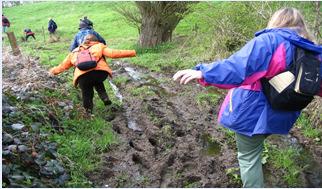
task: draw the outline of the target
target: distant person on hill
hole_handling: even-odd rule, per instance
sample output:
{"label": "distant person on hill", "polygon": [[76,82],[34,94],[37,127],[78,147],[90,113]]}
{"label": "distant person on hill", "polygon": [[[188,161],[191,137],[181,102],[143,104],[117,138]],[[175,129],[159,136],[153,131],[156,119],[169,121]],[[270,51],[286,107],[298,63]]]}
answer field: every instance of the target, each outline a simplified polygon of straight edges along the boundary
{"label": "distant person on hill", "polygon": [[5,34],[10,26],[10,22],[8,18],[2,14],[2,23],[3,31]]}
{"label": "distant person on hill", "polygon": [[[264,184],[261,157],[266,137],[272,134],[288,134],[293,125],[300,115],[301,111],[297,110],[282,110],[273,108],[264,92],[262,83],[282,72],[292,74],[290,71],[284,72],[298,63],[292,57],[302,48],[311,53],[313,59],[304,59],[314,63],[320,62],[320,73],[313,76],[318,78],[309,82],[319,81],[318,77],[322,78],[322,47],[312,42],[315,41],[308,31],[302,14],[296,9],[292,8],[284,8],[275,12],[269,21],[266,29],[256,32],[254,38],[238,51],[226,59],[216,61],[210,64],[199,64],[193,69],[182,70],[177,72],[173,77],[174,80],[179,80],[181,84],[185,84],[193,80],[197,80],[202,86],[215,86],[219,88],[230,89],[226,97],[221,106],[218,116],[218,122],[225,127],[230,129],[236,133],[237,153],[243,187],[250,188],[250,187],[263,188]],[[319,86],[314,85],[319,91],[316,95],[322,96],[322,81]],[[282,82],[280,77],[278,81]]]}
{"label": "distant person on hill", "polygon": [[[104,103],[107,106],[111,105],[111,102],[107,94],[103,83],[107,78],[108,76],[112,77],[112,70],[108,65],[103,55],[111,58],[115,58],[132,57],[136,56],[135,50],[119,50],[111,49],[102,43],[99,42],[96,36],[92,34],[85,35],[85,40],[83,44],[82,44],[71,52],[60,65],[50,69],[50,73],[55,75],[67,70],[72,67],[75,67],[73,83],[76,87],[78,84],[81,89],[82,93],[83,106],[88,114],[91,114],[93,110],[93,106],[94,88],[95,88],[100,98]],[[91,57],[97,62],[97,66],[92,68],[88,70],[82,70],[79,66],[82,58],[82,54],[88,50]]]}
{"label": "distant person on hill", "polygon": [[35,33],[30,30],[32,29],[27,28],[25,30],[24,28],[25,38],[26,42],[30,36],[34,39],[37,39],[35,37]]}
{"label": "distant person on hill", "polygon": [[75,36],[73,40],[69,50],[72,51],[76,48],[85,41],[84,40],[84,39],[86,35],[91,34],[95,35],[99,42],[104,44],[105,46],[106,44],[106,43],[104,39],[96,32],[93,29],[93,22],[91,22],[85,15],[84,19],[80,19],[79,27],[79,31]]}
{"label": "distant person on hill", "polygon": [[58,40],[56,36],[56,32],[57,26],[56,22],[51,18],[49,18],[48,25],[48,29],[50,38],[50,42],[54,42]]}
{"label": "distant person on hill", "polygon": [[48,25],[48,30],[50,34],[54,34],[57,28],[57,25],[55,21],[51,18],[49,18]]}

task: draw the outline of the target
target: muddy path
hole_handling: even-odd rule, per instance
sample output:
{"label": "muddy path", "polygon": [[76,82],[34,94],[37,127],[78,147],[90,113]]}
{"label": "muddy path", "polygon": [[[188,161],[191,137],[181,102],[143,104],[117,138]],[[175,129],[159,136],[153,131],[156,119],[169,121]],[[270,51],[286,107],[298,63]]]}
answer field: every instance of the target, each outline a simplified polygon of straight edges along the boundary
{"label": "muddy path", "polygon": [[[119,135],[120,143],[104,155],[102,169],[88,174],[89,179],[100,187],[224,187],[238,187],[239,185],[227,176],[225,170],[233,166],[237,167],[235,150],[228,145],[226,136],[215,129],[217,109],[207,104],[200,105],[195,101],[199,93],[204,93],[205,89],[196,84],[184,86],[180,86],[171,80],[172,74],[165,75],[150,73],[122,62],[114,62],[115,77],[125,77],[127,82],[118,85],[120,92],[123,96],[123,110],[119,111],[116,118],[112,122],[114,131]],[[138,90],[140,94],[133,93]]]}
{"label": "muddy path", "polygon": [[[233,137],[222,131],[222,127],[217,124],[217,113],[225,91],[213,88],[209,90],[202,87],[195,83],[183,86],[171,80],[173,74],[150,73],[142,68],[136,67],[128,63],[115,61],[112,65],[115,71],[115,78],[122,77],[125,82],[117,84],[119,98],[123,101],[123,109],[117,112],[117,117],[112,121],[113,129],[119,135],[120,143],[105,154],[102,160],[103,164],[100,169],[87,174],[88,178],[98,187],[241,187],[241,183],[235,178],[239,175],[236,149]],[[304,187],[321,187],[322,173],[322,165],[311,150],[303,148],[302,141],[291,135],[286,136],[273,136],[268,139],[272,145],[282,148],[289,146],[295,146],[299,153],[305,153],[305,168],[299,173],[300,185]],[[282,169],[277,169],[269,164],[264,164],[265,183],[267,187],[289,187],[283,178],[284,173]],[[199,103],[198,96],[202,93],[211,93],[220,96],[215,102]]]}

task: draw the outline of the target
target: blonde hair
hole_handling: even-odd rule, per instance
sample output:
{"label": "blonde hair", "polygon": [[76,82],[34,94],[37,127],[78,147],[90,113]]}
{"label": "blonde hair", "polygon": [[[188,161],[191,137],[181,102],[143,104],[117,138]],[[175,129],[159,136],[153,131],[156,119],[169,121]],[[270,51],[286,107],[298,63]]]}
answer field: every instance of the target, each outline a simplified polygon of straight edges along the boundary
{"label": "blonde hair", "polygon": [[315,41],[314,37],[310,34],[307,28],[302,15],[297,9],[293,8],[284,8],[275,12],[268,23],[267,27],[268,29],[273,28],[283,28],[283,27],[292,29],[296,31],[299,35],[311,41]]}

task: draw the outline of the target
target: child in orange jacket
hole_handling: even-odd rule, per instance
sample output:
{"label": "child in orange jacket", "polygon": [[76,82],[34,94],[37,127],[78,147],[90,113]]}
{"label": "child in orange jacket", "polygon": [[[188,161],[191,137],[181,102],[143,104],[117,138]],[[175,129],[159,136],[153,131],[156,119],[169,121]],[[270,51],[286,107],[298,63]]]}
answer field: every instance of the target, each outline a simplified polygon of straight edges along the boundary
{"label": "child in orange jacket", "polygon": [[[112,58],[132,57],[136,56],[135,50],[117,50],[108,48],[105,44],[99,43],[97,38],[94,34],[90,34],[85,37],[85,42],[71,52],[60,65],[50,69],[50,73],[56,75],[72,67],[75,67],[73,82],[74,86],[78,85],[81,89],[82,93],[83,107],[86,109],[87,113],[92,113],[93,109],[93,105],[94,89],[95,88],[100,98],[104,103],[107,106],[111,104],[111,102],[107,94],[103,82],[107,79],[108,75],[112,77],[112,71],[103,57],[106,56]],[[91,55],[97,62],[97,66],[91,69],[87,70],[81,70],[75,66],[77,60],[77,56],[80,51],[80,48],[84,48],[88,49]]]}

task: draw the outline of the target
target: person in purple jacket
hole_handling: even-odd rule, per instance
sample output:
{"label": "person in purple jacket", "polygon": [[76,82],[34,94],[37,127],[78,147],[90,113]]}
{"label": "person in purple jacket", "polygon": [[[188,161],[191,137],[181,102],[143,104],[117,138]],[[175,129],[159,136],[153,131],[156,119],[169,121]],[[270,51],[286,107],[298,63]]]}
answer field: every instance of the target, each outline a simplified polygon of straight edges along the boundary
{"label": "person in purple jacket", "polygon": [[[271,134],[287,134],[290,130],[300,114],[300,111],[280,111],[272,109],[263,92],[260,80],[262,78],[270,78],[284,70],[293,63],[293,53],[296,47],[300,47],[313,53],[322,61],[322,47],[313,43],[314,40],[309,33],[306,26],[302,15],[297,9],[291,8],[284,8],[274,13],[269,22],[266,29],[256,32],[254,38],[238,51],[226,59],[214,62],[210,64],[198,64],[194,69],[182,70],[177,72],[173,77],[174,80],[180,80],[180,84],[186,84],[196,78],[202,86],[214,86],[230,90],[225,98],[218,115],[218,120],[221,125],[232,130],[236,133],[236,140],[238,152],[238,159],[243,187],[264,187],[264,183],[261,160],[261,156],[263,149],[263,143],[266,137]],[[320,88],[319,96],[322,96],[322,82]],[[322,77],[322,65],[320,77]]]}

